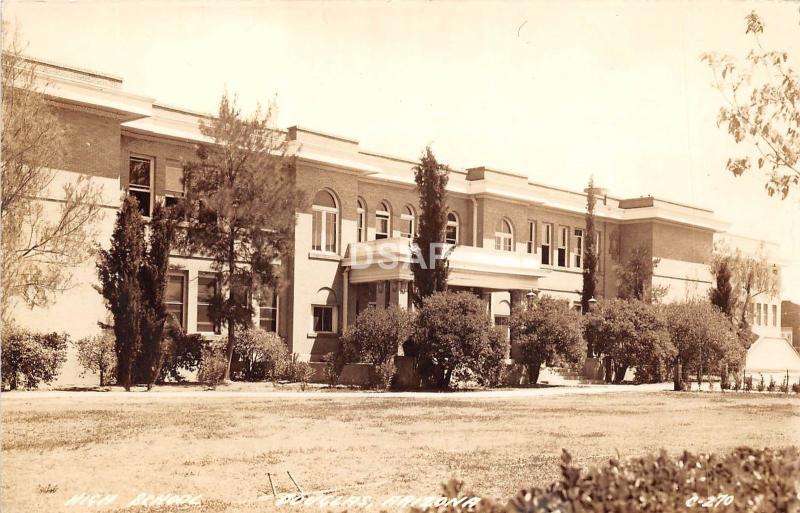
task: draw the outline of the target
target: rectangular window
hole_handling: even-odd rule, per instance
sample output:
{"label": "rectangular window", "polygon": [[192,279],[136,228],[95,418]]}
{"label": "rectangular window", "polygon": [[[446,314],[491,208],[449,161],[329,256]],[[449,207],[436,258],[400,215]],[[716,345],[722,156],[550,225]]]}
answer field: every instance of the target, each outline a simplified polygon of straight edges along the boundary
{"label": "rectangular window", "polygon": [[366,226],[365,220],[366,214],[365,209],[360,206],[357,209],[357,238],[358,242],[366,242]]}
{"label": "rectangular window", "polygon": [[137,199],[141,213],[146,217],[150,217],[151,213],[151,188],[152,180],[153,160],[145,157],[137,157],[131,156],[129,159],[129,174],[128,193]]}
{"label": "rectangular window", "polygon": [[754,305],[756,309],[756,324],[761,326],[762,322],[762,314],[761,305],[757,303]]}
{"label": "rectangular window", "polygon": [[541,265],[551,265],[551,258],[552,236],[552,224],[546,223],[542,225],[543,229],[542,233],[541,254]]}
{"label": "rectangular window", "polygon": [[568,228],[564,227],[560,227],[559,234],[558,246],[557,251],[557,266],[562,267],[567,267],[567,255],[568,233],[569,233]]}
{"label": "rectangular window", "polygon": [[271,293],[268,298],[264,298],[259,305],[259,327],[268,332],[278,332],[278,299],[276,294]]}
{"label": "rectangular window", "polygon": [[181,327],[185,327],[185,293],[186,273],[169,273],[167,280],[165,295],[165,301],[167,313],[173,315],[175,319]]}
{"label": "rectangular window", "polygon": [[218,292],[218,281],[216,275],[208,273],[200,273],[198,277],[197,304],[197,332],[219,333],[219,330],[215,329],[211,314],[211,305]]}
{"label": "rectangular window", "polygon": [[774,326],[778,326],[777,322],[778,314],[777,305],[772,305],[772,325]]}
{"label": "rectangular window", "polygon": [[769,326],[768,315],[769,308],[768,310],[769,305],[768,304],[764,304],[762,305],[763,309],[763,325],[765,326]]}
{"label": "rectangular window", "polygon": [[574,229],[574,236],[575,240],[573,258],[573,266],[577,268],[582,268],[583,256],[583,247],[584,231],[581,229]]}
{"label": "rectangular window", "polygon": [[336,214],[325,212],[325,237],[324,252],[335,253],[337,245],[337,218]]}
{"label": "rectangular window", "polygon": [[334,315],[334,307],[326,305],[313,305],[313,331],[316,333],[330,333],[334,332],[334,327],[333,323]]}
{"label": "rectangular window", "polygon": [[528,232],[527,253],[531,254],[535,253],[536,245],[536,221],[529,221],[528,226]]}
{"label": "rectangular window", "polygon": [[165,182],[164,201],[166,206],[174,206],[179,200],[185,196],[185,189],[183,181],[184,174],[182,165],[179,161],[168,160],[166,164],[165,173]]}
{"label": "rectangular window", "polygon": [[389,238],[390,221],[389,220],[389,213],[384,211],[380,211],[376,213],[376,240]]}

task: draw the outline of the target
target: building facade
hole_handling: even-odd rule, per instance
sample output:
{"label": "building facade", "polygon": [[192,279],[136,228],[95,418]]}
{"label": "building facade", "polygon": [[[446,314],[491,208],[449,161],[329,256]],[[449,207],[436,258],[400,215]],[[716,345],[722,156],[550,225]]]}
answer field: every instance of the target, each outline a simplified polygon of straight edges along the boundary
{"label": "building facade", "polygon": [[[279,333],[295,353],[313,362],[336,348],[341,331],[369,306],[409,305],[411,237],[415,231],[419,209],[413,174],[416,161],[364,150],[354,139],[294,126],[286,131],[295,165],[297,183],[311,201],[297,216],[293,254],[282,262],[286,286],[258,307],[255,322],[265,329]],[[507,324],[511,310],[531,289],[580,304],[586,204],[586,192],[566,190],[531,181],[526,174],[480,166],[451,170],[449,181],[447,243],[451,287],[475,292],[486,300],[488,313],[496,324]],[[207,143],[197,124],[205,115],[171,107],[124,91],[120,78],[40,61],[39,70],[70,146],[57,170],[60,182],[72,181],[85,174],[104,189],[104,216],[99,222],[98,243],[107,247],[116,212],[125,194],[135,194],[147,215],[157,200],[173,201],[183,195],[182,164],[194,158],[197,143]],[[660,259],[652,283],[668,287],[666,301],[704,295],[712,284],[708,264],[714,241],[728,227],[709,210],[652,197],[618,198],[597,188],[598,297],[617,296],[616,265],[625,260],[635,248],[642,247],[650,257]],[[18,309],[15,316],[18,323],[40,330],[42,319],[48,319],[48,330],[68,331],[74,338],[96,333],[98,323],[108,317],[99,294],[91,286],[97,282],[92,261],[76,274],[78,285],[65,293],[46,311]],[[207,306],[218,284],[207,260],[174,254],[167,294],[169,308],[189,331],[216,337]],[[780,301],[776,298],[765,305],[767,319],[780,319]]]}

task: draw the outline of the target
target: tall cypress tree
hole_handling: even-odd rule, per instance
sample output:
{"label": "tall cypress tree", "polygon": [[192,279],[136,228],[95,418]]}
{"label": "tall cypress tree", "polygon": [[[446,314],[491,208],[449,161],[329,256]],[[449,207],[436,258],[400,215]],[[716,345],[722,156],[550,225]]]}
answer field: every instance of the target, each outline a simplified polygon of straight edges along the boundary
{"label": "tall cypress tree", "polygon": [[589,300],[594,297],[596,286],[596,274],[598,258],[596,251],[595,207],[596,201],[593,176],[590,176],[587,191],[587,202],[585,218],[586,230],[586,234],[584,239],[583,262],[583,285],[581,299],[582,311],[586,314],[589,310]]}
{"label": "tall cypress tree", "polygon": [[145,254],[145,224],[139,210],[137,200],[129,195],[124,201],[117,217],[111,240],[111,247],[107,250],[100,250],[96,266],[100,284],[97,288],[105,300],[114,322],[115,348],[117,359],[117,381],[129,391],[131,387],[135,362],[141,350],[141,326],[142,294],[139,283],[140,272]]}
{"label": "tall cypress tree", "polygon": [[436,292],[446,290],[448,273],[447,255],[438,255],[434,262],[431,258],[434,252],[444,244],[447,219],[446,189],[449,171],[448,167],[438,163],[429,145],[421,157],[419,165],[414,167],[420,210],[418,234],[414,236],[414,242],[418,249],[418,257],[412,260],[411,267],[414,277],[414,288],[412,292],[412,300],[418,308],[422,306],[422,300]]}
{"label": "tall cypress tree", "polygon": [[165,292],[168,275],[169,255],[175,232],[175,223],[171,209],[165,207],[159,202],[155,207],[150,225],[147,253],[140,268],[140,283],[142,291],[141,329],[142,349],[138,367],[140,372],[140,379],[147,383],[148,391],[160,375],[163,351],[164,330],[167,314],[165,299]]}

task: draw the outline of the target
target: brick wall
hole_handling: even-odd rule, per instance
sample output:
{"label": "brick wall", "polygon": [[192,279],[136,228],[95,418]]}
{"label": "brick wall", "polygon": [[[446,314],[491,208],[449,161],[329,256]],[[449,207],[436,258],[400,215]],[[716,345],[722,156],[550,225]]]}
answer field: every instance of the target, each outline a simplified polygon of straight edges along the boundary
{"label": "brick wall", "polygon": [[119,178],[119,170],[117,165],[119,161],[120,145],[120,120],[86,110],[65,106],[54,109],[55,114],[63,130],[66,149],[62,159],[58,164],[58,168],[104,178]]}

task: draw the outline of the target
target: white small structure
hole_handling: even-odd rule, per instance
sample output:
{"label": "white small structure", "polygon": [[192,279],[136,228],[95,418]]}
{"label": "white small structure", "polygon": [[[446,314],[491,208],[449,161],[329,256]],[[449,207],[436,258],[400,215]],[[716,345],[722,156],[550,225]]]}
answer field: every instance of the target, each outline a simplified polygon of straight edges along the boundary
{"label": "white small structure", "polygon": [[749,349],[746,356],[745,375],[752,376],[755,383],[763,374],[765,382],[769,382],[771,377],[778,384],[782,384],[788,372],[790,384],[797,383],[800,378],[800,356],[785,338],[761,336]]}

